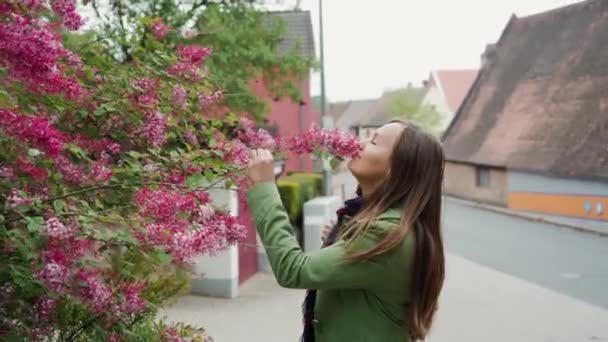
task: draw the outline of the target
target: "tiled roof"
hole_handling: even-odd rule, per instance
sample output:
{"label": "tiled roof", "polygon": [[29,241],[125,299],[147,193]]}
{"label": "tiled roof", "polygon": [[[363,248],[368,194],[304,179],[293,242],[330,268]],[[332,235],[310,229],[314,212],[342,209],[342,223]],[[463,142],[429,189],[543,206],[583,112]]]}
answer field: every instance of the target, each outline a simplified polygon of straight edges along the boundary
{"label": "tiled roof", "polygon": [[608,0],[590,0],[528,17],[512,17],[497,44],[493,59],[483,68],[443,138],[448,160],[527,170],[559,175],[569,175],[585,177],[608,177],[608,48]]}
{"label": "tiled roof", "polygon": [[275,12],[268,12],[268,14],[281,18],[285,21],[287,28],[285,35],[278,48],[278,53],[286,53],[295,48],[297,49],[300,56],[307,58],[315,58],[315,52],[314,39],[310,11],[277,11]]}
{"label": "tiled roof", "polygon": [[452,112],[456,112],[460,106],[472,84],[475,80],[479,71],[478,69],[463,69],[461,70],[438,70],[433,73],[433,77],[437,78],[437,84],[440,86],[449,107]]}

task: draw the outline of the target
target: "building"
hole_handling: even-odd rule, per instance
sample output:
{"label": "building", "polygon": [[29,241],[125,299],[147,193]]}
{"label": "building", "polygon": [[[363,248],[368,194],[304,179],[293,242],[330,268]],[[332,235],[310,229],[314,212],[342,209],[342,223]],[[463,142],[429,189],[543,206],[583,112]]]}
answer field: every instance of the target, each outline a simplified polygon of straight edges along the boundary
{"label": "building", "polygon": [[445,191],[452,195],[505,206],[513,209],[587,219],[608,220],[608,49],[608,0],[589,0],[527,17],[512,16],[495,46],[489,46],[483,57],[484,65],[443,137],[447,160]]}
{"label": "building", "polygon": [[[295,102],[289,98],[277,99],[273,98],[264,87],[262,81],[254,81],[253,86],[255,93],[266,98],[270,108],[265,117],[270,125],[277,127],[279,136],[290,136],[298,134],[308,129],[314,124],[321,126],[319,111],[313,111],[310,90],[310,73],[305,78],[296,81],[300,84],[301,101]],[[286,23],[286,33],[278,48],[278,53],[283,54],[295,50],[302,58],[315,58],[315,48],[310,11],[279,11],[268,13],[272,16],[279,17]],[[304,155],[300,156],[287,156],[285,171],[313,171],[316,165],[311,156]]]}
{"label": "building", "polygon": [[389,90],[385,91],[379,98],[375,99],[356,100],[350,101],[345,105],[343,103],[336,108],[341,110],[341,114],[336,113],[336,121],[335,126],[341,130],[348,131],[362,139],[364,139],[372,137],[376,129],[392,120],[398,119],[404,113],[398,113],[391,107],[391,103],[396,96],[405,96],[408,103],[412,108],[418,108],[425,95],[426,89],[410,85],[404,89]]}
{"label": "building", "polygon": [[442,132],[446,129],[458,110],[468,91],[475,80],[479,71],[478,69],[456,69],[452,70],[436,70],[431,72],[428,79],[423,82],[424,87],[426,90],[422,103],[423,106],[429,106],[435,110],[440,114],[442,119],[440,124],[439,131]]}

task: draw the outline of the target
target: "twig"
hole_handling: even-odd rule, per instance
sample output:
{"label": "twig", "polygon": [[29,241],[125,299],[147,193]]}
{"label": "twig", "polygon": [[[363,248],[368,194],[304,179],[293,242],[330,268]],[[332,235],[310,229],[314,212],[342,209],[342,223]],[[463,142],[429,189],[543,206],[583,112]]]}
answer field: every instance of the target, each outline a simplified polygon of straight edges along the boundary
{"label": "twig", "polygon": [[[164,185],[171,186],[179,188],[188,188],[187,186],[178,184],[163,182],[141,182],[139,183],[126,183],[110,184],[91,187],[82,189],[69,193],[55,197],[50,198],[45,200],[45,202],[49,202],[70,197],[93,191],[109,189],[132,186],[151,185]],[[237,169],[239,170],[232,171],[221,177],[216,181],[207,186],[193,189],[194,190],[200,190],[204,191],[212,189],[219,183],[224,180],[238,172],[242,171],[242,169]]]}

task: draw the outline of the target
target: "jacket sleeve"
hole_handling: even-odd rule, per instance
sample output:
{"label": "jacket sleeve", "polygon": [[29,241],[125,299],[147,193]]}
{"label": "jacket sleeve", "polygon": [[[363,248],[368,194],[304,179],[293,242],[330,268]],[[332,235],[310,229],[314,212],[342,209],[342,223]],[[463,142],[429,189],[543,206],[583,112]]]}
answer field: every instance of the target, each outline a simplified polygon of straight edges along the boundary
{"label": "jacket sleeve", "polygon": [[[345,248],[344,241],[339,241],[332,246],[308,253],[303,252],[294,236],[290,221],[284,208],[275,184],[269,182],[256,185],[248,192],[247,197],[249,207],[262,242],[266,250],[274,275],[281,286],[289,288],[322,289],[359,289],[372,287],[382,281],[381,275],[386,272],[385,256],[373,257],[366,261],[351,263],[345,262]],[[380,241],[387,227],[383,227],[382,222],[377,221],[368,231],[350,247],[356,250],[370,248]]]}

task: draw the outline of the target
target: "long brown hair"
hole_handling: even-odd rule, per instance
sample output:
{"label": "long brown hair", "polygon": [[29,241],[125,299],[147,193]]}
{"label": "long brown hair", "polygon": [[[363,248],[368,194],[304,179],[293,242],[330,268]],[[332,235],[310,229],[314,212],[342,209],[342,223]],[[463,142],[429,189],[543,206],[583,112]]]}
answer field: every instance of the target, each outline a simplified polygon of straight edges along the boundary
{"label": "long brown hair", "polygon": [[379,243],[369,250],[348,252],[348,261],[354,262],[368,259],[374,256],[387,252],[402,242],[409,233],[415,233],[415,249],[411,288],[406,290],[411,294],[412,301],[407,316],[407,326],[412,340],[423,340],[428,333],[437,310],[439,295],[443,285],[445,274],[445,260],[441,228],[442,189],[444,166],[444,155],[442,147],[437,139],[411,122],[393,121],[402,123],[405,128],[395,144],[390,160],[390,171],[383,183],[371,194],[365,198],[366,206],[354,219],[355,223],[345,231],[348,246],[358,238],[365,234],[373,220],[380,214],[390,208],[401,208],[403,212],[399,227],[390,233]]}

